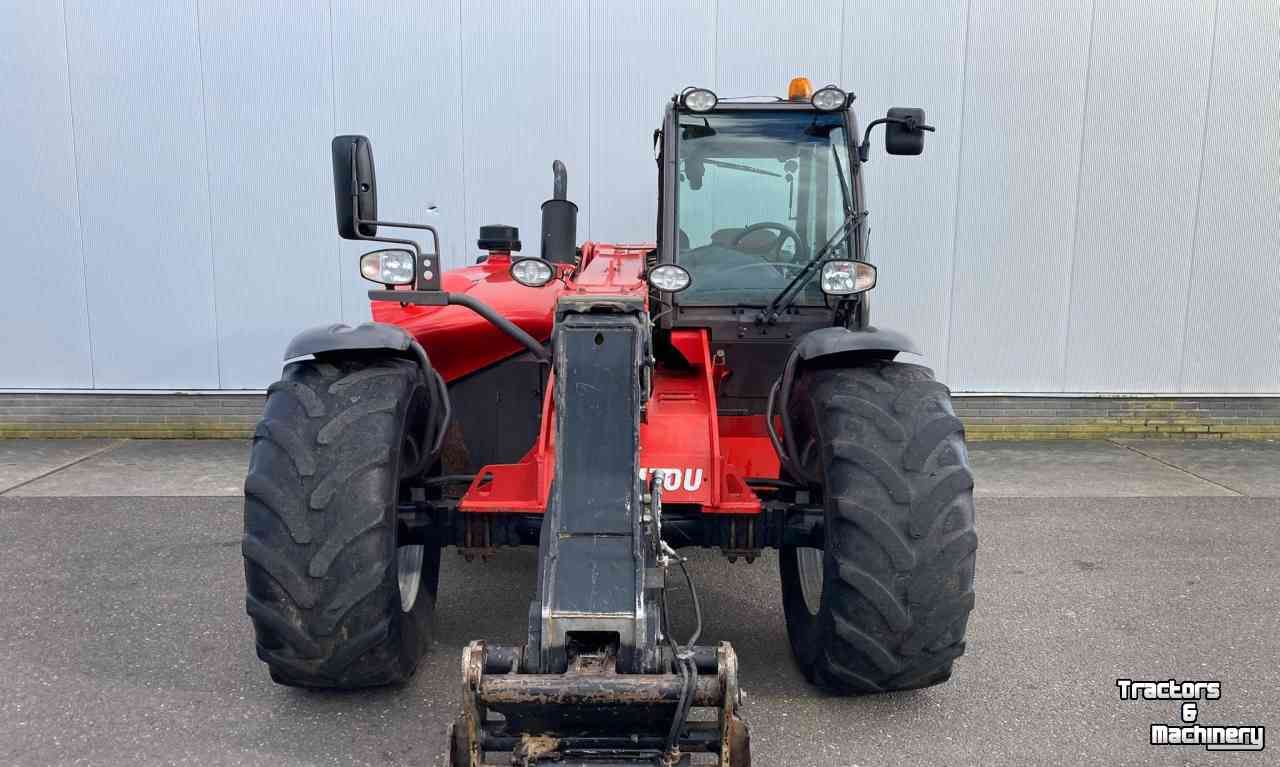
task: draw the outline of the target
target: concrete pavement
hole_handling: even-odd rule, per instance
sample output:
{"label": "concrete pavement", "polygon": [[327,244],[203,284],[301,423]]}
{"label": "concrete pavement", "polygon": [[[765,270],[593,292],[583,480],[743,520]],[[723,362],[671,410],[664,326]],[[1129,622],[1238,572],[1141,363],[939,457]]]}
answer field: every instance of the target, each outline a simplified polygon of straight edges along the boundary
{"label": "concrete pavement", "polygon": [[[1174,703],[1120,702],[1116,677],[1221,679],[1223,699],[1203,703],[1203,722],[1280,724],[1280,608],[1280,445],[1146,442],[1128,446],[1113,443],[979,444],[971,449],[979,491],[979,599],[969,630],[969,648],[950,683],[929,690],[859,699],[831,699],[806,685],[789,659],[774,556],[732,566],[710,551],[695,554],[692,568],[707,612],[705,637],[732,641],[740,654],[757,765],[1264,764],[1271,754],[1235,754],[1146,745],[1149,723],[1178,721]],[[246,442],[0,442],[0,764],[441,765],[444,725],[456,713],[460,648],[473,637],[519,642],[534,575],[533,551],[508,551],[485,565],[446,554],[437,615],[437,646],[411,685],[395,690],[336,694],[299,691],[273,686],[253,653],[251,629],[244,614],[238,490]]]}
{"label": "concrete pavement", "polygon": [[[1139,439],[1135,440],[978,442],[969,446],[978,497],[1116,497],[1233,496],[1280,497],[1280,441],[1211,442]],[[240,496],[250,445],[248,440],[87,440],[0,440],[0,496],[13,497]]]}

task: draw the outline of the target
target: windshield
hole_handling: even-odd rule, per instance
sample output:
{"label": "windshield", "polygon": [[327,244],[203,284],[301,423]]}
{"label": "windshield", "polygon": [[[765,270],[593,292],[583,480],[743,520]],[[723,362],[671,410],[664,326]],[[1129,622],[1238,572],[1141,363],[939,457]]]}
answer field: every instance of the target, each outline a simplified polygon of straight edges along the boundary
{"label": "windshield", "polygon": [[[845,192],[834,163],[842,164],[846,182],[851,184],[843,119],[839,113],[762,111],[719,114],[679,114],[679,162],[676,195],[678,251],[675,259],[692,273],[692,283],[680,298],[683,305],[766,305],[842,224],[846,216]],[[797,297],[796,304],[824,304],[824,296],[813,280]],[[836,255],[853,258],[844,248]]]}

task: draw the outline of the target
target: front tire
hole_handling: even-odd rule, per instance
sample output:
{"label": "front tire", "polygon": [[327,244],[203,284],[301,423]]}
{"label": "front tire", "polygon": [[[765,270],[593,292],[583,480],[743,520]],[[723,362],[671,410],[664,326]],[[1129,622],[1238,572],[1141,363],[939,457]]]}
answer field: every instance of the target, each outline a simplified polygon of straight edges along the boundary
{"label": "front tire", "polygon": [[257,653],[277,683],[303,687],[358,688],[401,682],[412,675],[429,644],[440,563],[440,545],[401,545],[398,527],[398,506],[410,475],[421,470],[430,397],[422,370],[414,361],[373,355],[299,361],[286,366],[281,380],[270,387],[262,419],[256,428],[245,490],[243,550],[247,590],[246,607],[255,629]]}
{"label": "front tire", "polygon": [[825,510],[825,550],[784,546],[780,558],[785,613],[793,654],[808,680],[837,694],[873,693],[924,687],[948,680],[954,660],[963,653],[967,618],[974,604],[975,533],[972,486],[962,425],[952,409],[949,392],[925,367],[877,360],[855,367],[807,369],[797,377],[788,406],[790,425],[804,473],[819,479]]}

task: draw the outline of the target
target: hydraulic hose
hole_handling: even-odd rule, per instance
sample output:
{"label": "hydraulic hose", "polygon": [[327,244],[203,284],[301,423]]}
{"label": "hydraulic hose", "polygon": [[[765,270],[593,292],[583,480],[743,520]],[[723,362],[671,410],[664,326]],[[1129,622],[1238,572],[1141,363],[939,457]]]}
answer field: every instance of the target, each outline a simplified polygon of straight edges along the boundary
{"label": "hydraulic hose", "polygon": [[431,424],[434,423],[434,435],[424,434],[422,447],[419,451],[418,462],[411,474],[419,475],[426,471],[430,463],[440,453],[452,418],[452,410],[446,383],[439,372],[435,370],[422,346],[415,340],[411,340],[410,348],[428,379],[428,383],[436,388],[432,400],[431,418],[427,426],[427,431],[431,431]]}
{"label": "hydraulic hose", "polygon": [[369,297],[376,301],[387,301],[426,306],[456,305],[466,307],[478,314],[526,348],[540,361],[548,364],[551,362],[550,353],[538,341],[487,304],[464,293],[428,291],[369,290]]}
{"label": "hydraulic hose", "polygon": [[681,675],[683,688],[668,734],[667,745],[667,756],[674,756],[677,750],[680,734],[686,723],[690,710],[693,706],[698,674],[693,648],[702,631],[702,614],[696,589],[682,557],[675,556],[671,557],[681,568],[692,599],[697,625],[685,645],[678,645],[672,635],[672,625],[668,611],[666,587],[662,590],[661,603],[663,630],[673,655],[673,661]]}

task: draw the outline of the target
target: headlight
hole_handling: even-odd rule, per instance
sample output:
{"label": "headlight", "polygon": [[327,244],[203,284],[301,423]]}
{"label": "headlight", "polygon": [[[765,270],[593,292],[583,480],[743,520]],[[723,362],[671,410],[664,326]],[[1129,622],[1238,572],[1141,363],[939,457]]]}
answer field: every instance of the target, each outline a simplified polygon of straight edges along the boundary
{"label": "headlight", "polygon": [[876,268],[869,263],[845,260],[833,260],[825,263],[821,271],[820,284],[823,294],[841,296],[857,294],[872,289],[876,283]]}
{"label": "headlight", "polygon": [[673,264],[664,264],[660,266],[654,266],[644,278],[649,281],[650,286],[669,293],[677,293],[690,286],[694,279],[684,267]]}
{"label": "headlight", "polygon": [[670,292],[679,292],[687,288],[691,283],[691,274],[684,268],[674,264],[664,264],[656,267],[647,274],[647,281],[651,286],[661,291]]}
{"label": "headlight", "polygon": [[814,107],[823,111],[834,111],[843,108],[847,101],[847,94],[842,90],[834,86],[827,86],[815,92],[811,98],[811,102]]}
{"label": "headlight", "polygon": [[513,279],[520,284],[530,287],[540,287],[550,282],[554,276],[555,272],[551,264],[539,258],[521,258],[511,263],[510,272]]}
{"label": "headlight", "polygon": [[685,92],[683,100],[684,106],[689,110],[693,112],[707,112],[714,108],[718,102],[718,97],[711,90],[700,88],[695,88]]}
{"label": "headlight", "polygon": [[369,252],[360,257],[360,270],[362,277],[373,282],[388,285],[403,285],[413,283],[415,278],[415,259],[412,251],[401,249],[388,249]]}

